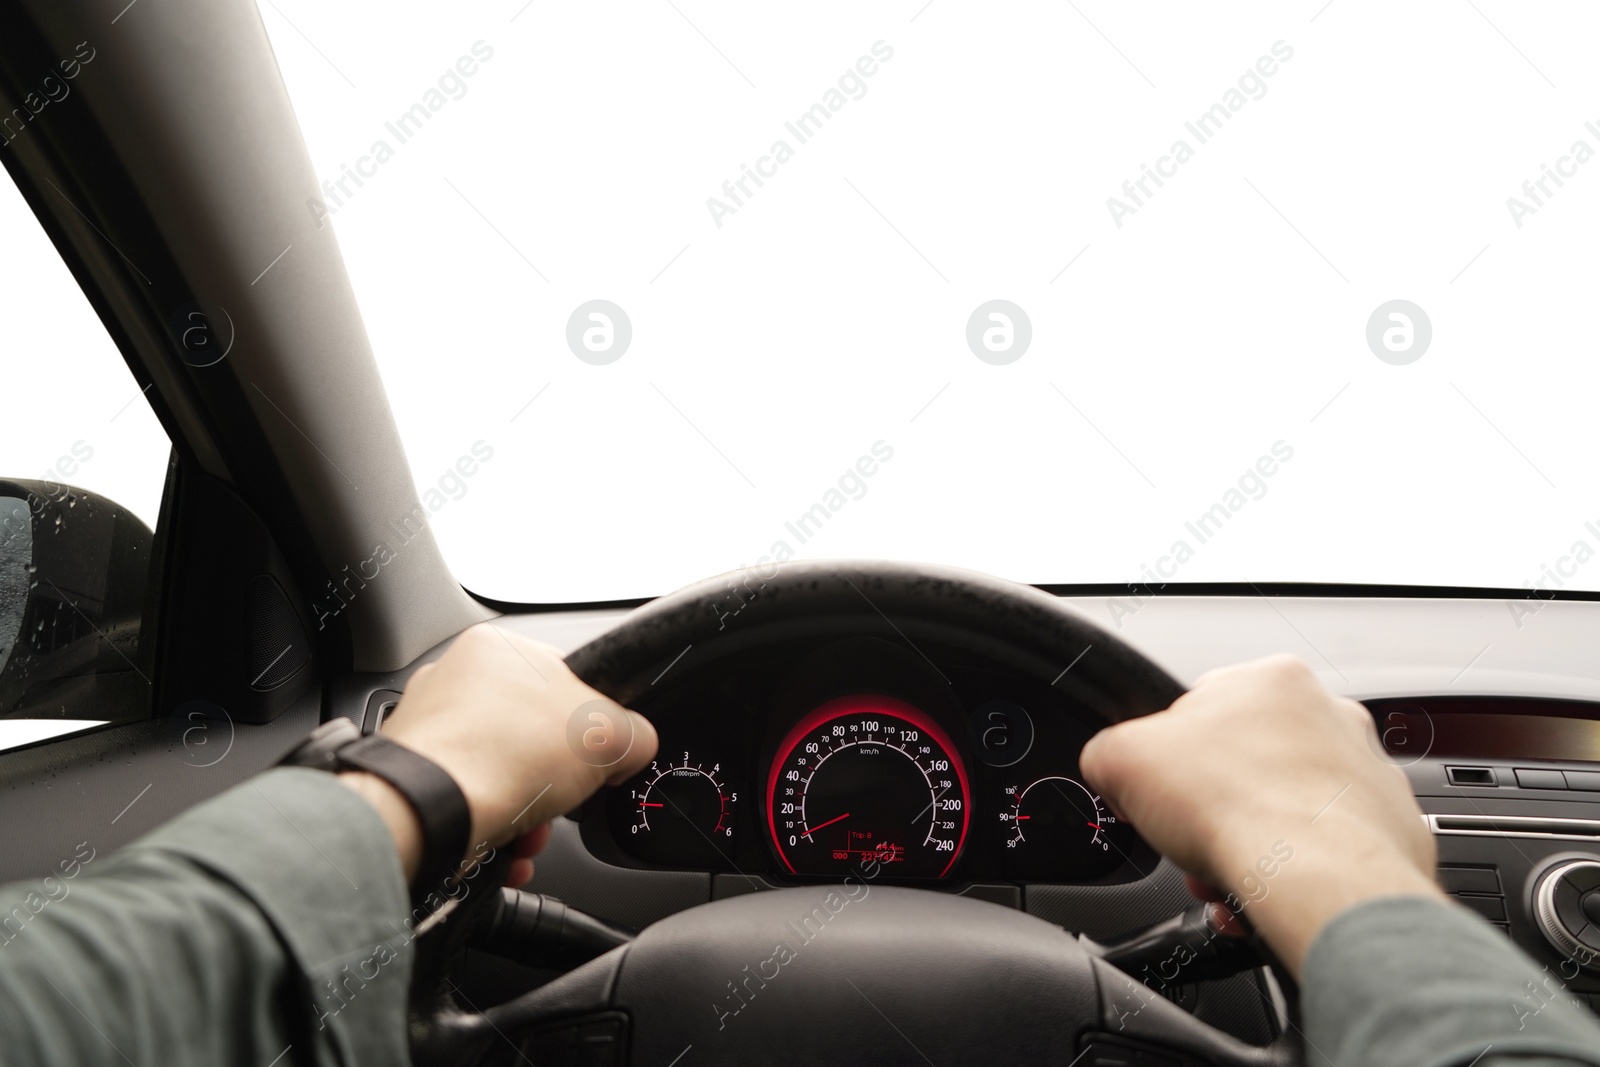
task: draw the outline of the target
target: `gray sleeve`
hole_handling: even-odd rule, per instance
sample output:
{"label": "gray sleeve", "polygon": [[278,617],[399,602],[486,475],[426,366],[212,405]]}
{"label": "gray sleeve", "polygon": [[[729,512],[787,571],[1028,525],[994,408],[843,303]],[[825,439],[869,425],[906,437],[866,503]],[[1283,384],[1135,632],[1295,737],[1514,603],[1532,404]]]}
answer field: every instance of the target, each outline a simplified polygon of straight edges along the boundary
{"label": "gray sleeve", "polygon": [[1595,1067],[1600,1064],[1600,1022],[1563,986],[1560,975],[1537,963],[1467,910],[1435,900],[1393,896],[1361,904],[1340,914],[1318,935],[1307,955],[1300,983],[1308,1065],[1438,1067]]}
{"label": "gray sleeve", "polygon": [[409,1062],[404,1014],[412,960],[407,890],[388,830],[372,807],[329,774],[280,768],[253,779],[190,811],[115,854],[97,855],[92,842],[66,846],[57,871],[42,881],[0,886],[0,1045],[6,1065],[189,1065],[392,1064]]}

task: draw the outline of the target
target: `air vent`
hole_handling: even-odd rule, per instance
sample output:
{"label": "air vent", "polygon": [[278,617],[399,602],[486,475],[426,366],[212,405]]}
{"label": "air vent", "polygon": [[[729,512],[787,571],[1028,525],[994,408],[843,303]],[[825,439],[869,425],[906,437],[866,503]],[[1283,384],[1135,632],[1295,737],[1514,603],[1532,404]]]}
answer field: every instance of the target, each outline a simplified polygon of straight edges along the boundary
{"label": "air vent", "polygon": [[1425,817],[1434,833],[1452,835],[1580,839],[1593,840],[1600,839],[1600,821],[1584,819],[1550,818],[1490,815],[1454,815],[1432,814]]}

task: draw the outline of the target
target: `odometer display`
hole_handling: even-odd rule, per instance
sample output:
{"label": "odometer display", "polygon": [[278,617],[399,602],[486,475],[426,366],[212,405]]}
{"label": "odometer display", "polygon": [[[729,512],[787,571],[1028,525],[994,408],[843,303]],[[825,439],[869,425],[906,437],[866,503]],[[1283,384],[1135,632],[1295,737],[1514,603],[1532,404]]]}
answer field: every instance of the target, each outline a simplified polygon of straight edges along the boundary
{"label": "odometer display", "polygon": [[779,859],[791,874],[839,876],[876,863],[897,877],[941,877],[951,870],[965,843],[970,820],[970,792],[966,771],[947,734],[932,718],[910,704],[883,695],[859,695],[829,701],[803,718],[779,745],[767,782],[768,828]]}

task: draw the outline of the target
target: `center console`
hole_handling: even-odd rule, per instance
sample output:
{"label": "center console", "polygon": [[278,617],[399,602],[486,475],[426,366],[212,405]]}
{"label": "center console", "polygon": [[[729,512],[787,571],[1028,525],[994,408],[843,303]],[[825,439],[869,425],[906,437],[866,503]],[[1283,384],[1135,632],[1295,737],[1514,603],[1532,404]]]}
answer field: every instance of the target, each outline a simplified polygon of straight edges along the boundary
{"label": "center console", "polygon": [[1406,771],[1437,844],[1440,885],[1459,902],[1512,939],[1548,970],[1547,991],[1527,991],[1534,1011],[1539,997],[1570,996],[1600,1013],[1600,705],[1577,701],[1499,697],[1368,700],[1385,752]]}

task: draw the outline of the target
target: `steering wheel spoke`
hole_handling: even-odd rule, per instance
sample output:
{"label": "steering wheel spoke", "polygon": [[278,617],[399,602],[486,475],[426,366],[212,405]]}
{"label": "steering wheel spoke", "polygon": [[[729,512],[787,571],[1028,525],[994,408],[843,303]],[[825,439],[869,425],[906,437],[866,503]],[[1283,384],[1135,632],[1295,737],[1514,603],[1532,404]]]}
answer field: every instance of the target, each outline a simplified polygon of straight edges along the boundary
{"label": "steering wheel spoke", "polygon": [[[1100,1029],[1083,1036],[1079,1049],[1094,1047],[1099,1051],[1085,1055],[1080,1067],[1105,1067],[1110,1064],[1145,1067],[1185,1067],[1208,1064],[1217,1067],[1299,1067],[1303,1062],[1299,1043],[1287,1031],[1268,1046],[1251,1046],[1198,1020],[1153,989],[1101,959],[1095,958],[1092,964],[1100,994]],[[1142,1053],[1142,1059],[1133,1055],[1134,1049]],[[1166,1055],[1167,1063],[1156,1057]]]}

